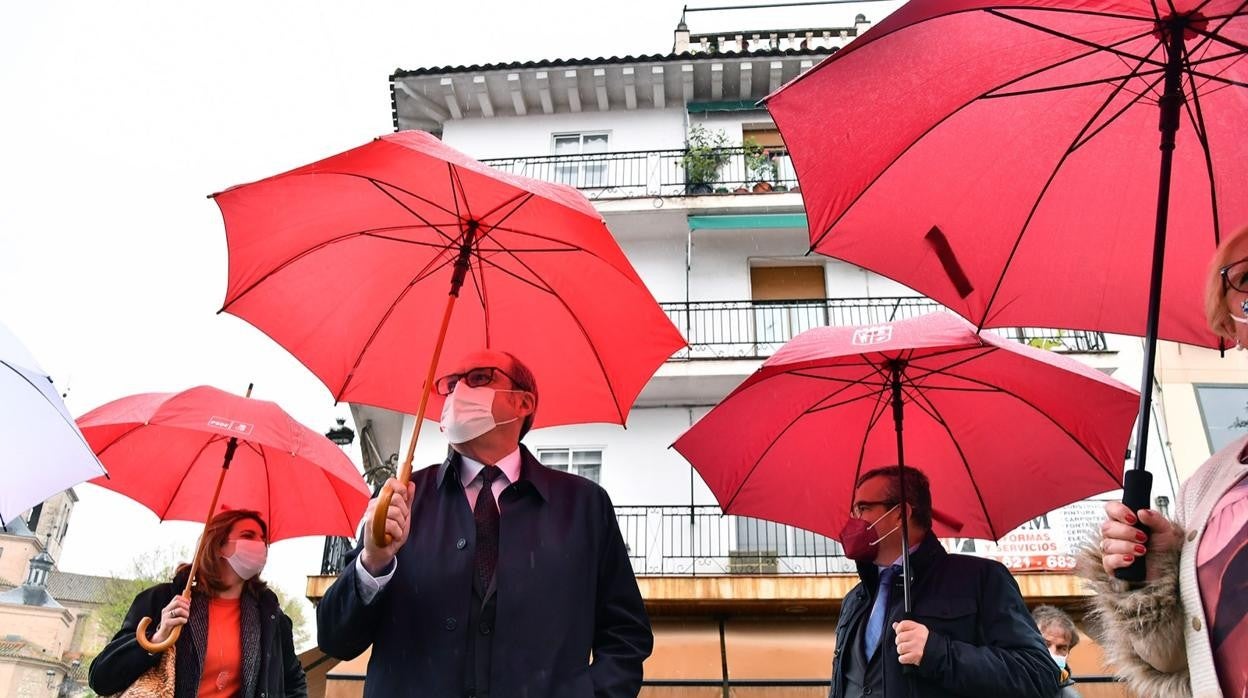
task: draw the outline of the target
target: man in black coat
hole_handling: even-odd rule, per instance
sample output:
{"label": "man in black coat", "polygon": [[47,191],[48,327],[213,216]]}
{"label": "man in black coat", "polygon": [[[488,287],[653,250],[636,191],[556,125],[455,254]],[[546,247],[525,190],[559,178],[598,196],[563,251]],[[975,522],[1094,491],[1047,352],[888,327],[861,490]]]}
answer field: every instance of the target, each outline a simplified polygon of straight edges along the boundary
{"label": "man in black coat", "polygon": [[[364,695],[445,698],[636,698],[641,688],[643,662],[652,650],[653,636],[610,499],[602,488],[586,479],[543,467],[519,442],[531,424],[539,398],[531,371],[508,353],[481,350],[463,358],[434,387],[447,398],[441,423],[453,450],[444,463],[415,472],[406,492],[392,479],[386,486],[395,491],[386,522],[393,543],[378,548],[369,531],[317,608],[318,642],[325,653],[350,660],[372,645]],[[364,519],[370,522],[376,499]]]}
{"label": "man in black coat", "polygon": [[897,465],[868,471],[858,481],[849,522],[841,538],[847,555],[857,560],[861,582],[845,597],[837,627],[831,698],[983,696],[998,698],[1050,698],[1058,691],[1058,671],[1023,601],[1018,586],[1004,566],[992,560],[947,553],[931,532],[932,506],[929,481],[923,472],[905,467],[905,489],[909,512],[912,619],[905,619],[901,573],[900,494]]}

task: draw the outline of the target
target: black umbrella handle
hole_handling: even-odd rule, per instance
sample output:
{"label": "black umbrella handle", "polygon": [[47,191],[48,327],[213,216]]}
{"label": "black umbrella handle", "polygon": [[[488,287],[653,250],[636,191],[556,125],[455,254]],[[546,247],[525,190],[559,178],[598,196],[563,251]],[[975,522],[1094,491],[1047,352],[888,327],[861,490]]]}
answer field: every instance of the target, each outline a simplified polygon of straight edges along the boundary
{"label": "black umbrella handle", "polygon": [[[1138,515],[1139,510],[1149,507],[1153,477],[1151,472],[1143,469],[1131,469],[1126,472],[1124,480],[1124,492],[1122,502],[1136,517],[1135,528],[1143,532],[1146,536],[1151,533],[1150,529],[1141,522]],[[1115,570],[1115,575],[1118,579],[1132,583],[1140,583],[1145,581],[1146,571],[1145,555],[1138,555],[1129,566]]]}

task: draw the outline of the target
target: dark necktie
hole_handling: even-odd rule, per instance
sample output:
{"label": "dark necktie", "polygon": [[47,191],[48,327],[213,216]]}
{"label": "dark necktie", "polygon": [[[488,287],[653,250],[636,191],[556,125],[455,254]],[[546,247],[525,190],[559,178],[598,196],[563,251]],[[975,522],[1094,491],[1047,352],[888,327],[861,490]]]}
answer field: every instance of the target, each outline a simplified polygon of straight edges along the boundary
{"label": "dark necktie", "polygon": [[500,513],[492,489],[492,482],[503,474],[497,466],[485,465],[481,472],[482,486],[477,496],[474,508],[474,519],[476,530],[476,544],[474,562],[477,581],[483,594],[487,591],[496,569],[498,558]]}
{"label": "dark necktie", "polygon": [[880,572],[879,585],[875,601],[869,616],[865,634],[865,645],[866,655],[868,659],[872,658],[879,646],[881,640],[889,602],[889,598],[893,580],[900,571],[900,567],[894,565],[884,568]]}

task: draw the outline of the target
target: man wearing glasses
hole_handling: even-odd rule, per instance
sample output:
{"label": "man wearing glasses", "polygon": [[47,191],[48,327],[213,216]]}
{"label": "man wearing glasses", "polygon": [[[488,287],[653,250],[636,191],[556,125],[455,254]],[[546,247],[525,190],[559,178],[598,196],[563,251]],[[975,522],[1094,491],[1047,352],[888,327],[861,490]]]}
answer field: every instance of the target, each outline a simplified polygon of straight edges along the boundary
{"label": "man wearing glasses", "polygon": [[997,561],[947,553],[932,533],[932,504],[929,478],[916,468],[904,468],[910,553],[912,618],[904,618],[899,468],[891,466],[871,470],[859,477],[849,520],[840,538],[846,555],[857,562],[861,582],[845,596],[837,626],[831,698],[892,697],[994,696],[1016,698],[1052,698],[1059,690],[1058,671],[1010,573]]}
{"label": "man wearing glasses", "polygon": [[[519,442],[530,428],[539,402],[536,382],[525,365],[506,352],[479,351],[462,358],[434,387],[445,399],[441,427],[452,447],[444,463],[415,472],[406,492],[392,479],[385,485],[395,491],[386,520],[393,543],[380,548],[368,534],[318,607],[318,643],[331,656],[352,659],[373,646],[365,683],[365,696],[635,698],[641,689],[643,660],[650,654],[654,638],[607,492],[588,480],[546,468]],[[370,521],[377,499],[372,500],[364,521]]]}

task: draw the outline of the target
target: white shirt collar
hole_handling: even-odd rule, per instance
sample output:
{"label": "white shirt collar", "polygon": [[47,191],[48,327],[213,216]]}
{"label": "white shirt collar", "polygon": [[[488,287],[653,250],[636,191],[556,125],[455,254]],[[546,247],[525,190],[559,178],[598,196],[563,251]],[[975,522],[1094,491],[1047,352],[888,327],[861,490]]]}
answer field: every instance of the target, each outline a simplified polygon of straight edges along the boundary
{"label": "white shirt collar", "polygon": [[[516,483],[519,479],[522,459],[520,450],[518,445],[511,453],[504,457],[495,465],[500,468],[508,483]],[[476,479],[485,465],[461,454],[463,465],[460,470],[461,483],[465,488]]]}

